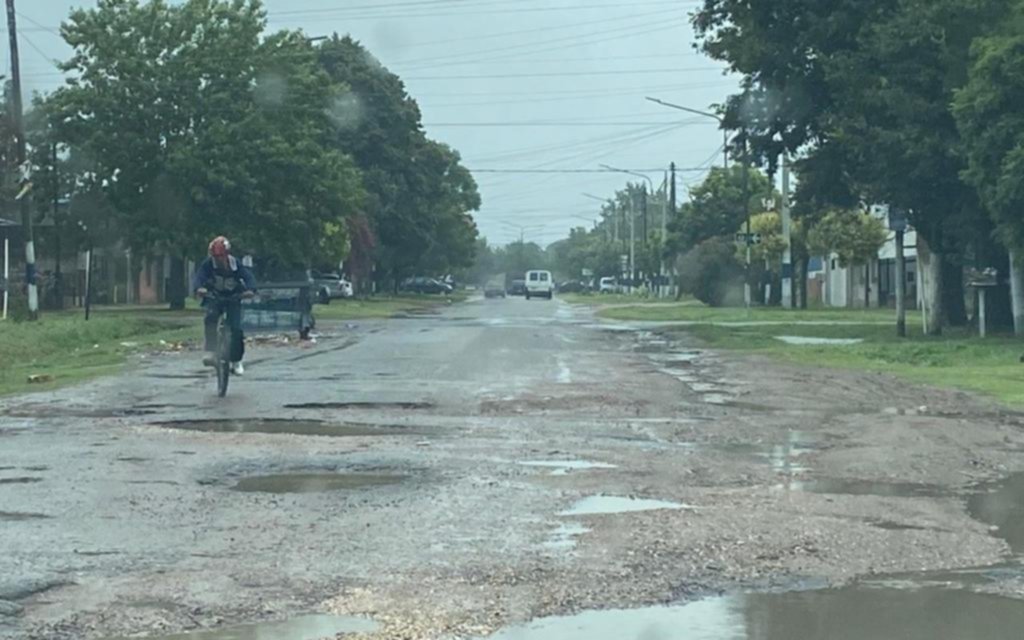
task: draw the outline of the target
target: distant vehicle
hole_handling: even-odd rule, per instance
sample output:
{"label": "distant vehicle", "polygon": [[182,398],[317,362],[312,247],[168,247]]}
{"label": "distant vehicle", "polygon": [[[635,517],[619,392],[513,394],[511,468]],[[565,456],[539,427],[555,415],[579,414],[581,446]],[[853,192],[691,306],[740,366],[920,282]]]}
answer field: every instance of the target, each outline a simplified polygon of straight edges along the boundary
{"label": "distant vehicle", "polygon": [[524,296],[527,294],[526,283],[525,279],[516,279],[512,281],[507,293],[511,296]]}
{"label": "distant vehicle", "polygon": [[453,293],[453,287],[436,279],[427,277],[414,277],[403,282],[401,288],[407,292],[423,294],[438,294],[447,295]]}
{"label": "distant vehicle", "polygon": [[506,297],[506,291],[501,281],[495,281],[491,280],[484,288],[484,294],[485,298],[495,298],[499,297],[504,298]]}
{"label": "distant vehicle", "polygon": [[604,294],[612,294],[618,292],[618,286],[614,277],[602,277],[599,282],[599,293]]}
{"label": "distant vehicle", "polygon": [[560,283],[557,287],[557,291],[560,293],[584,293],[590,291],[590,287],[582,281],[571,280]]}
{"label": "distant vehicle", "polygon": [[332,299],[343,299],[353,297],[354,293],[352,283],[335,273],[323,273],[313,272],[312,276],[315,288],[317,301],[322,304],[329,304]]}
{"label": "distant vehicle", "polygon": [[552,299],[554,290],[554,284],[552,275],[549,271],[537,270],[532,270],[527,272],[526,277],[526,290],[525,295],[528,300],[533,297],[543,297],[548,299]]}

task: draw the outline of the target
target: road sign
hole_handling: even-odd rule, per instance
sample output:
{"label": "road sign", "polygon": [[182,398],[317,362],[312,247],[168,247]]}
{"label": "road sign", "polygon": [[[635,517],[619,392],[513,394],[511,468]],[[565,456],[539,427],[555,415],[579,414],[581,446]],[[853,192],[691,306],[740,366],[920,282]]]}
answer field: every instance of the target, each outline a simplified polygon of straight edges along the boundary
{"label": "road sign", "polygon": [[592,269],[587,268],[583,268],[582,271],[581,275],[584,277],[593,277],[594,274]]}
{"label": "road sign", "polygon": [[737,233],[735,236],[735,240],[737,244],[746,245],[760,245],[762,242],[762,237],[760,233],[753,233],[749,234],[743,233]]}

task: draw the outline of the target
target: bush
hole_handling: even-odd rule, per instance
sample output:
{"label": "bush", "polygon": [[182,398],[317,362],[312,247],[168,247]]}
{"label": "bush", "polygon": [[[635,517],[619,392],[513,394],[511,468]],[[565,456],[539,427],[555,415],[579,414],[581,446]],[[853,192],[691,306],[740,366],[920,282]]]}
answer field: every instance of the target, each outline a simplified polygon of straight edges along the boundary
{"label": "bush", "polygon": [[717,237],[702,242],[679,259],[678,266],[682,291],[711,306],[717,307],[741,303],[743,270],[735,255],[735,245],[731,238]]}

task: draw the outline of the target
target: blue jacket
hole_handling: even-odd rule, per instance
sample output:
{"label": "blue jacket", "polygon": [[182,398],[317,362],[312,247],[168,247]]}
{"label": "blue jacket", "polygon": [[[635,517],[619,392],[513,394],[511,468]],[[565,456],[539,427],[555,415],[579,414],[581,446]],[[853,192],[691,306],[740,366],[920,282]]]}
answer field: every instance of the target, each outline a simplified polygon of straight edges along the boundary
{"label": "blue jacket", "polygon": [[250,269],[241,264],[234,256],[229,256],[227,268],[218,267],[212,257],[207,257],[199,266],[192,277],[192,289],[193,293],[199,289],[204,288],[222,293],[237,293],[256,290],[256,283]]}

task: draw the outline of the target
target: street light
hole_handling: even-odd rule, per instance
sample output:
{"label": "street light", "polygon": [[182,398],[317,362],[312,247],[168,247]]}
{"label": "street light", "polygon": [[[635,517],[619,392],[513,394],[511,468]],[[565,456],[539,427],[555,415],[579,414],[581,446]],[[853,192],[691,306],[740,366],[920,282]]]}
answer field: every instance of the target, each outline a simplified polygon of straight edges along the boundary
{"label": "street light", "polygon": [[728,132],[724,127],[724,120],[720,115],[710,112],[695,109],[664,101],[660,99],[651,97],[644,98],[651,102],[667,107],[714,119],[722,126],[723,132],[723,142],[724,168],[728,169]]}

